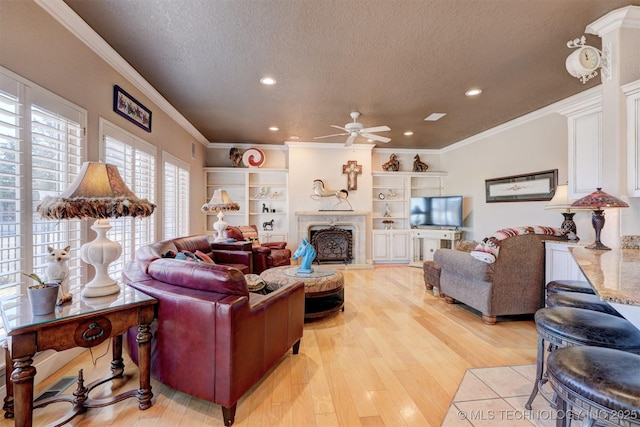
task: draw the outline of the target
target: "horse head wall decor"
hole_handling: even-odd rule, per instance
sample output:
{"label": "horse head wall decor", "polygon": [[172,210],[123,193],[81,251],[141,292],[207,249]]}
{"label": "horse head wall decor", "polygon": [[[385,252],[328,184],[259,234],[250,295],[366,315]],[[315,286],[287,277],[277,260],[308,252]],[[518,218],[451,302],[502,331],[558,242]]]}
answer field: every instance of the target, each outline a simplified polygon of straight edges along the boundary
{"label": "horse head wall decor", "polygon": [[297,273],[305,274],[309,274],[314,271],[311,264],[316,257],[316,251],[312,244],[310,244],[307,238],[303,238],[299,246],[294,253],[292,257],[295,260],[302,258],[300,266],[297,271]]}
{"label": "horse head wall decor", "polygon": [[[347,198],[349,194],[346,189],[336,190],[326,189],[322,180],[316,179],[313,183],[313,192],[315,193],[310,196],[313,200],[320,200],[327,197],[336,197],[337,203],[333,206],[331,210],[353,210],[351,205]],[[340,206],[345,204],[348,205],[348,209],[335,209]]]}

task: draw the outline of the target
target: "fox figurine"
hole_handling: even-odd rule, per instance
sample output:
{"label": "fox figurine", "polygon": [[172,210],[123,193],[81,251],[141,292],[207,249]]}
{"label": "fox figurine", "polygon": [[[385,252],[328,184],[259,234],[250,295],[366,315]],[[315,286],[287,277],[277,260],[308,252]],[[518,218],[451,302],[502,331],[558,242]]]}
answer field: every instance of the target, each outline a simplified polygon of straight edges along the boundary
{"label": "fox figurine", "polygon": [[46,272],[48,280],[52,282],[59,282],[58,295],[56,305],[61,305],[66,302],[72,300],[72,296],[69,292],[69,272],[68,261],[70,258],[70,246],[68,246],[63,249],[55,249],[49,246],[46,251],[48,251]]}

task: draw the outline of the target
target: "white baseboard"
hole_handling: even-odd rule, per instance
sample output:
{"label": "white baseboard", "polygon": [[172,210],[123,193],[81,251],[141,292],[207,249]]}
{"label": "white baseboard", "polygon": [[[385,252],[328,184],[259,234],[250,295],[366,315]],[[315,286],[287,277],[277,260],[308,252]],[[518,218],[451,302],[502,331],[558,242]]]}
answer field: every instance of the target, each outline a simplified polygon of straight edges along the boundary
{"label": "white baseboard", "polygon": [[[34,357],[34,361],[33,365],[36,369],[36,375],[34,381],[34,385],[36,386],[57,371],[63,367],[69,362],[87,350],[79,347],[59,352],[52,350],[48,350],[37,353]],[[7,370],[3,363],[0,367],[0,396],[6,396],[6,372]]]}

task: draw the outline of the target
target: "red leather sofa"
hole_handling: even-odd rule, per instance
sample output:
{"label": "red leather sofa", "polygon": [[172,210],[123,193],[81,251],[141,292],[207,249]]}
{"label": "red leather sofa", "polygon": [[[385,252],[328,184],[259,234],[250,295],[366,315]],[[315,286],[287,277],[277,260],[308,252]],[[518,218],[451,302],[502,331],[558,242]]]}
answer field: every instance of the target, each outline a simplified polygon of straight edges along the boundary
{"label": "red leather sofa", "polygon": [[[303,333],[304,313],[304,283],[297,282],[265,295],[249,293],[244,276],[239,270],[232,267],[151,256],[160,248],[164,248],[169,243],[162,242],[137,250],[135,260],[128,264],[123,273],[123,279],[126,284],[158,299],[157,318],[152,324],[151,361],[152,377],[175,390],[221,405],[225,426],[233,425],[238,400],[272,368],[291,347],[297,355]],[[138,328],[131,328],[127,334],[128,350],[134,362],[138,361],[136,337]],[[198,237],[190,237],[187,242],[196,243]],[[186,242],[179,238],[181,245]]]}
{"label": "red leather sofa", "polygon": [[[270,268],[287,265],[291,265],[291,250],[286,247],[286,242],[262,242],[252,247],[253,257],[253,269],[251,273],[258,274]],[[239,241],[252,239],[247,237],[240,227],[228,226],[225,231],[225,236]],[[250,228],[254,231],[250,233],[257,239],[258,233],[255,224],[244,228]]]}

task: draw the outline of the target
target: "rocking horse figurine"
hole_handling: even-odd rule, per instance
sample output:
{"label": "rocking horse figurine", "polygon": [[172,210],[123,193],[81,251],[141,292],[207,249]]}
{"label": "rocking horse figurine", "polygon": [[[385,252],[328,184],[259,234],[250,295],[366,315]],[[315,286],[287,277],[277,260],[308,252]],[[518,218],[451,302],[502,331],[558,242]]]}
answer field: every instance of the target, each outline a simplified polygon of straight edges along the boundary
{"label": "rocking horse figurine", "polygon": [[301,243],[294,253],[292,257],[295,261],[302,256],[301,264],[296,273],[299,274],[309,274],[314,271],[311,265],[316,256],[316,251],[314,247],[309,242],[307,238],[303,238]]}
{"label": "rocking horse figurine", "polygon": [[338,201],[332,208],[331,210],[337,210],[336,208],[343,203],[346,203],[349,207],[348,211],[353,209],[349,201],[347,200],[348,196],[348,191],[344,189],[340,190],[331,190],[325,189],[323,181],[319,179],[315,179],[313,183],[313,188],[314,194],[310,197],[314,200],[319,200],[326,197],[336,197]]}

